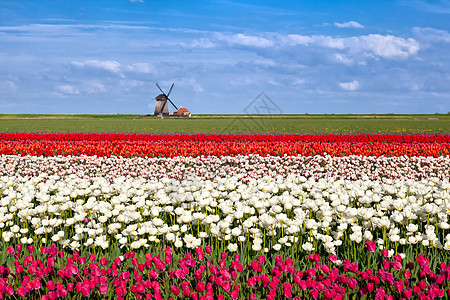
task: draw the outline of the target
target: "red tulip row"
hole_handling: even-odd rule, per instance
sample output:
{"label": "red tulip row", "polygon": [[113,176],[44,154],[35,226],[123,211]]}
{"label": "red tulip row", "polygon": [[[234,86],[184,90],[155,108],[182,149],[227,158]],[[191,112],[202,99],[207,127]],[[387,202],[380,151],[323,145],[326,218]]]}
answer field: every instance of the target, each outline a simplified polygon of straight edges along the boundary
{"label": "red tulip row", "polygon": [[324,259],[317,254],[310,254],[302,270],[291,258],[284,259],[279,255],[270,259],[263,255],[256,257],[248,264],[244,265],[239,254],[231,256],[224,252],[215,257],[210,246],[196,248],[194,253],[174,254],[172,248],[166,248],[162,256],[148,253],[140,257],[134,252],[129,252],[120,258],[97,258],[95,254],[81,256],[78,252],[70,253],[59,250],[56,246],[42,247],[38,252],[32,245],[24,248],[20,245],[8,248],[9,260],[14,262],[11,269],[4,265],[0,265],[0,298],[15,299],[19,296],[29,299],[51,300],[61,298],[87,297],[95,299],[187,299],[202,300],[225,299],[282,299],[286,298],[299,299],[340,299],[359,298],[370,293],[374,299],[429,299],[449,297],[450,266],[443,262],[434,265],[435,271],[431,269],[430,261],[422,255],[417,256],[415,261],[405,262],[399,254],[389,260],[387,251],[376,251],[375,242],[366,242],[368,256],[378,256],[382,262],[369,268],[365,268],[347,259],[337,264],[337,257],[333,254]]}
{"label": "red tulip row", "polygon": [[0,133],[0,154],[45,156],[72,155],[121,156],[125,157],[142,156],[150,157],[201,156],[229,156],[253,154],[278,156],[289,155],[296,155],[311,156],[328,154],[334,156],[358,155],[369,156],[431,156],[435,157],[450,155],[450,135],[369,135],[365,134],[351,135],[339,135],[335,134],[319,135],[264,135],[260,134],[250,135],[200,134],[113,134],[64,134]]}
{"label": "red tulip row", "polygon": [[370,143],[381,142],[401,144],[406,143],[450,143],[450,134],[201,134],[174,134],[146,134],[124,133],[16,133],[14,132],[10,133],[0,132],[0,140],[14,140],[18,141],[27,140],[37,140],[41,141],[45,140],[60,141],[111,141],[115,142],[122,141],[175,141],[222,142],[226,141],[237,142],[243,141],[254,142],[313,142],[336,143]]}

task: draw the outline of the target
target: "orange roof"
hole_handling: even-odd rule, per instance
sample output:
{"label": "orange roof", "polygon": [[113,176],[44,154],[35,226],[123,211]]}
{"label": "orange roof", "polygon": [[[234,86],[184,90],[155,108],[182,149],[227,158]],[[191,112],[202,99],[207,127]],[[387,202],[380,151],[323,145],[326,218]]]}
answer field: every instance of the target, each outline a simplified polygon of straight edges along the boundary
{"label": "orange roof", "polygon": [[189,114],[189,110],[186,108],[179,108],[177,111],[177,113],[188,112]]}

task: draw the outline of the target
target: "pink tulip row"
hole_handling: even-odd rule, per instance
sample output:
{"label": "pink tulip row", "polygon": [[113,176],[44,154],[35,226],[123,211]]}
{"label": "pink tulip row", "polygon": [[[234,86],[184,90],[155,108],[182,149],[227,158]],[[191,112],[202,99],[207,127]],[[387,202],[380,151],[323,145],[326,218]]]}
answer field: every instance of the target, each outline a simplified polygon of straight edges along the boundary
{"label": "pink tulip row", "polygon": [[72,175],[86,179],[97,177],[101,177],[111,180],[121,176],[154,180],[165,177],[183,180],[190,176],[194,176],[203,179],[212,179],[216,177],[236,176],[244,173],[243,181],[253,178],[281,176],[285,177],[290,174],[302,175],[308,178],[328,178],[356,180],[366,178],[370,180],[396,179],[407,180],[416,180],[429,179],[433,177],[443,180],[450,178],[450,156],[428,157],[419,156],[411,157],[400,156],[396,157],[354,156],[335,157],[331,156],[269,156],[249,155],[245,156],[205,157],[146,158],[100,157],[90,156],[48,157],[1,155],[0,160],[0,176],[13,176],[36,177],[43,173],[50,175],[57,175],[63,178]]}
{"label": "pink tulip row", "polygon": [[128,252],[121,257],[109,258],[104,257],[98,258],[94,253],[82,257],[79,252],[69,253],[59,249],[54,245],[47,247],[42,247],[37,251],[33,245],[24,248],[20,245],[7,248],[8,257],[5,265],[0,265],[0,298],[55,299],[63,298],[126,299],[192,299],[196,300],[229,299],[279,299],[283,298],[302,299],[339,299],[359,297],[369,294],[376,299],[429,299],[449,297],[450,265],[441,262],[433,269],[428,258],[419,254],[414,261],[406,261],[398,254],[389,259],[387,250],[377,250],[374,242],[366,242],[367,257],[372,260],[372,265],[358,264],[347,259],[341,261],[333,254],[325,257],[315,254],[309,254],[300,267],[299,261],[269,254],[247,259],[238,254],[230,255],[225,252],[216,252],[209,246],[196,248],[194,253],[174,253],[170,246],[158,255]]}

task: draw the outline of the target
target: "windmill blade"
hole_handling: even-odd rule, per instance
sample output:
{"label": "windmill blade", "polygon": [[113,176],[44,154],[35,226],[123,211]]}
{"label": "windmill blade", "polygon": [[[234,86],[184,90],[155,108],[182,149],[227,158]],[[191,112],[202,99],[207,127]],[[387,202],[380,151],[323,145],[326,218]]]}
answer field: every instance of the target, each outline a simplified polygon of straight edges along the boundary
{"label": "windmill blade", "polygon": [[167,97],[168,102],[169,100],[170,102],[174,107],[177,111],[178,109],[176,105],[175,107],[175,104],[168,98]]}
{"label": "windmill blade", "polygon": [[[164,91],[162,90],[158,84],[157,82],[156,85],[162,93],[163,94],[165,95]],[[166,97],[167,97],[167,96],[166,95]]]}
{"label": "windmill blade", "polygon": [[172,83],[171,87],[167,95],[168,98],[170,94],[174,85],[174,83]]}

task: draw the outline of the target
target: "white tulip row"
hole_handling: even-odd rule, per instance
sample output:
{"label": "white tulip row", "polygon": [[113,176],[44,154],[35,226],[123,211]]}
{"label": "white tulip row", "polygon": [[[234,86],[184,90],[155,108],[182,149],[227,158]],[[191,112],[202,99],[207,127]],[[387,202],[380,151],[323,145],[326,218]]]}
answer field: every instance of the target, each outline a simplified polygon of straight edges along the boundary
{"label": "white tulip row", "polygon": [[143,158],[104,157],[86,156],[52,157],[22,156],[2,155],[0,159],[0,176],[15,176],[34,177],[44,173],[65,178],[72,174],[82,178],[102,177],[111,180],[120,176],[150,180],[156,180],[164,177],[182,180],[192,176],[204,179],[212,179],[218,177],[241,176],[241,181],[246,182],[251,178],[273,177],[279,175],[284,177],[294,174],[316,179],[324,178],[356,180],[361,179],[376,180],[389,179],[408,180],[418,180],[436,178],[443,180],[450,178],[450,157],[446,156],[436,157],[404,157],[346,156],[342,157],[322,156],[307,157],[303,156],[266,156],[252,155],[229,157],[203,157]]}
{"label": "white tulip row", "polygon": [[[380,244],[400,245],[417,244],[426,247],[450,250],[450,184],[448,180],[431,179],[418,181],[408,180],[376,180],[309,179],[301,175],[267,176],[258,179],[250,178],[243,182],[244,175],[222,177],[206,180],[202,177],[190,177],[182,180],[165,178],[149,181],[142,178],[112,177],[94,177],[87,179],[65,174],[61,176],[43,174],[34,177],[12,176],[0,176],[0,233],[3,242],[19,241],[25,244],[38,240],[44,242],[51,241],[73,249],[96,246],[104,249],[113,246],[137,249],[163,241],[177,247],[195,248],[203,243],[225,243],[231,249],[237,249],[237,245],[246,245],[255,251],[293,247],[301,247],[305,251],[313,251],[321,246],[331,253],[338,252],[341,245],[348,242],[358,244],[368,240],[380,240]],[[277,162],[295,158],[276,158]],[[81,161],[89,161],[88,157],[81,157]],[[54,161],[65,161],[62,157]],[[92,159],[91,167],[96,160]]]}

